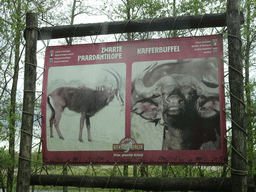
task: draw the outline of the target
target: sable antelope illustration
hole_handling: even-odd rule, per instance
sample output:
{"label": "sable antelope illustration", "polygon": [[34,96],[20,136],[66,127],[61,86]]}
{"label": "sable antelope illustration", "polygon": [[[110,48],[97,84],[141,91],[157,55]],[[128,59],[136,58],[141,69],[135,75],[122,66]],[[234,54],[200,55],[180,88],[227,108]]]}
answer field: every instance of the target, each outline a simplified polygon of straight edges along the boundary
{"label": "sable antelope illustration", "polygon": [[182,61],[176,63],[154,64],[145,69],[133,82],[132,87],[132,112],[153,123],[157,124],[163,121],[164,129],[162,150],[191,150],[220,149],[220,131],[219,100],[218,69],[216,66],[217,58],[205,58],[203,59],[194,59]]}
{"label": "sable antelope illustration", "polygon": [[[109,87],[105,86],[97,87],[96,89],[92,89],[85,86],[81,86],[76,88],[74,87],[60,87],[51,92],[47,97],[47,102],[52,112],[49,120],[50,124],[50,137],[53,137],[53,131],[52,127],[54,123],[54,125],[58,135],[60,139],[64,139],[59,128],[59,123],[63,112],[65,108],[67,108],[72,111],[79,113],[81,113],[80,122],[79,141],[83,143],[82,134],[84,125],[84,121],[86,121],[87,132],[88,140],[92,142],[90,131],[91,126],[90,123],[90,117],[94,116],[98,112],[109,104],[114,98],[116,96],[122,106],[124,103],[120,93],[121,88],[122,84],[122,79],[120,75],[113,69],[112,69],[116,74],[108,70],[104,69],[115,77],[117,83],[116,88]],[[53,103],[53,107],[50,101],[51,99]]]}

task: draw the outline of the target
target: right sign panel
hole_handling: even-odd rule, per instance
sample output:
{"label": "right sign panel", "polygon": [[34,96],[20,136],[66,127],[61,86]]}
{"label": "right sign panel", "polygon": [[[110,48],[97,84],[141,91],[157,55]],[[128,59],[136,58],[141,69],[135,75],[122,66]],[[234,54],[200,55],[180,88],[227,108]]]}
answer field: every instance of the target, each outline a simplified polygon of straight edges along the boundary
{"label": "right sign panel", "polygon": [[[158,161],[181,164],[181,163],[190,164],[196,163],[209,164],[220,164],[225,162],[226,156],[226,143],[224,136],[226,133],[225,116],[223,110],[225,108],[224,99],[224,90],[222,83],[224,80],[222,58],[222,40],[220,36],[209,36],[209,40],[204,37],[182,39],[187,41],[187,48],[180,46],[176,48],[178,49],[177,59],[163,60],[163,57],[159,58],[159,47],[137,48],[137,54],[145,56],[150,54],[150,60],[148,57],[146,61],[134,62],[132,65],[132,80],[131,107],[132,111],[131,118],[131,136],[138,143],[144,143],[144,159],[148,151],[154,153],[158,157]],[[168,58],[168,50],[162,50],[164,57]],[[185,44],[182,40],[180,44]]]}

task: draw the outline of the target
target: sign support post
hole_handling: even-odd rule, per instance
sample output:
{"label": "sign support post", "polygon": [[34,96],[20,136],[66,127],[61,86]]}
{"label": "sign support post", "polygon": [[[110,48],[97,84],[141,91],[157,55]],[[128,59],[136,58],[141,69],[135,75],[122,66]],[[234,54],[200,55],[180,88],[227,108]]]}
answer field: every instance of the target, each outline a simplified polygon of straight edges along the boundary
{"label": "sign support post", "polygon": [[22,118],[21,134],[20,147],[19,159],[18,172],[17,185],[16,192],[30,192],[31,167],[31,154],[33,131],[34,108],[35,98],[36,76],[37,59],[36,58],[37,45],[38,31],[37,32],[38,23],[37,14],[33,13],[27,13],[26,18],[26,29],[25,33],[26,41],[25,62],[24,85],[23,109]]}
{"label": "sign support post", "polygon": [[243,89],[243,70],[241,46],[242,45],[240,29],[240,23],[239,21],[240,17],[239,13],[240,1],[228,0],[227,14],[228,36],[229,60],[229,79],[231,107],[232,130],[232,150],[231,165],[232,169],[231,173],[232,181],[232,192],[240,191],[238,192],[247,191],[247,169],[246,146],[246,136],[245,109]]}

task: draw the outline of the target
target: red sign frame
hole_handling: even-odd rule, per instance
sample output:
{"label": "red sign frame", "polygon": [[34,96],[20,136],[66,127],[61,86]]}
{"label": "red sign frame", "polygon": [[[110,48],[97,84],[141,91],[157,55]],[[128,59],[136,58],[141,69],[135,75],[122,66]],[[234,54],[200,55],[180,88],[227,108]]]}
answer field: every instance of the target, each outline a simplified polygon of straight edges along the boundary
{"label": "red sign frame", "polygon": [[[45,59],[45,69],[43,81],[42,112],[43,116],[42,121],[43,157],[44,162],[50,164],[62,164],[66,163],[81,164],[87,164],[91,163],[98,164],[138,164],[142,163],[147,164],[187,164],[220,165],[224,164],[227,160],[226,140],[223,138],[226,134],[226,124],[225,115],[222,109],[225,108],[225,102],[224,89],[222,85],[224,81],[224,73],[222,60],[223,54],[222,36],[218,35],[210,35],[212,36],[187,37],[138,41],[117,42],[66,46],[55,46],[47,47]],[[132,104],[132,83],[136,77],[152,64],[157,63],[161,66],[167,63],[171,64],[181,60],[186,61],[200,61],[209,58],[215,58],[218,69],[219,98],[220,136],[219,136],[221,147],[217,149],[177,150],[162,150],[163,136],[164,127],[158,124],[157,126],[141,116],[131,112]],[[53,125],[53,138],[50,138],[49,117],[50,119],[50,109],[47,103],[47,95],[59,87],[79,87],[83,86],[91,88],[105,84],[115,86],[115,80],[108,71],[117,72],[123,80],[122,85],[121,94],[124,100],[124,106],[120,105],[120,100],[115,99],[106,107],[91,117],[91,124],[92,138],[91,142],[87,140],[86,129],[86,125],[83,132],[84,142],[79,142],[78,138],[79,128],[79,115],[69,110],[64,110],[59,126],[65,140],[59,138]]]}

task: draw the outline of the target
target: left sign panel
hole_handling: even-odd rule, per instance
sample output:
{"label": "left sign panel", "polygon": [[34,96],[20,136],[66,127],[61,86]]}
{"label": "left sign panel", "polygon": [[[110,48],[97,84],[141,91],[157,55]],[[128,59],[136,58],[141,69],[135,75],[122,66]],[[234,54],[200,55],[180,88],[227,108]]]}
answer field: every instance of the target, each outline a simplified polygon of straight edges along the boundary
{"label": "left sign panel", "polygon": [[[108,153],[103,153],[107,151],[112,151],[113,145],[120,142],[125,136],[125,109],[126,64],[121,62],[119,58],[122,53],[120,49],[110,50],[106,50],[101,46],[90,46],[90,51],[86,44],[84,47],[74,46],[68,46],[48,47],[46,52],[45,63],[46,70],[44,74],[42,108],[43,119],[42,123],[43,150],[44,162],[51,163],[76,162],[77,156],[73,153],[82,151],[83,161],[95,160],[95,152],[102,152],[101,158],[108,159]],[[83,55],[84,49],[88,55]],[[81,162],[81,157],[78,163],[87,163]],[[101,53],[104,49],[104,54]]]}

